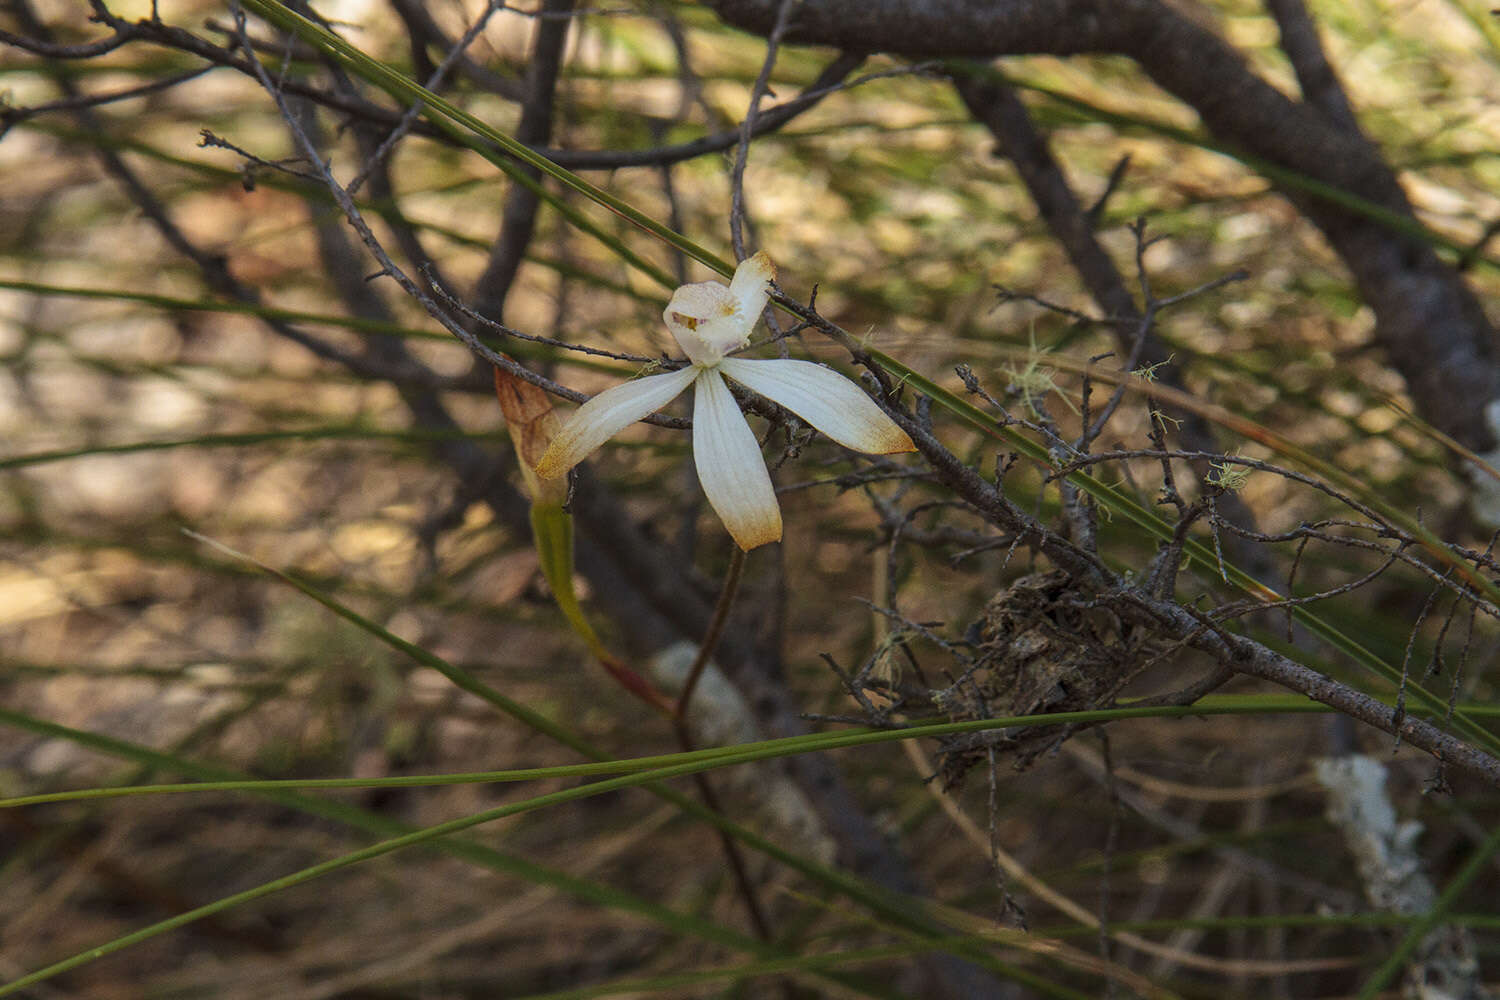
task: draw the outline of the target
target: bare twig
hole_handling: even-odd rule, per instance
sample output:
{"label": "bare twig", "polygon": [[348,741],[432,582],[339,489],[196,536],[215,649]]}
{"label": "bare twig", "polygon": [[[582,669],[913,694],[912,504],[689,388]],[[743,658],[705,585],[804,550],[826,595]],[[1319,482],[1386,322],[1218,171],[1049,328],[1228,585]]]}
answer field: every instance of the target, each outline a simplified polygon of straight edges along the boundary
{"label": "bare twig", "polygon": [[731,204],[730,221],[731,243],[737,261],[748,256],[745,244],[743,230],[746,218],[746,208],[744,188],[744,176],[748,161],[749,146],[761,100],[765,96],[781,40],[787,29],[791,13],[797,0],[781,0],[774,25],[767,39],[767,50],[758,75],[752,87],[748,109],[741,126],[734,164],[731,174]]}
{"label": "bare twig", "polygon": [[[507,7],[505,0],[489,0],[484,9],[427,79],[424,85],[427,90],[437,92],[454,66],[462,59],[466,51],[483,31],[494,14]],[[347,186],[350,195],[357,193],[378,165],[384,163],[391,152],[416,124],[426,105],[421,101],[416,101],[403,114],[401,120],[381,142]]]}

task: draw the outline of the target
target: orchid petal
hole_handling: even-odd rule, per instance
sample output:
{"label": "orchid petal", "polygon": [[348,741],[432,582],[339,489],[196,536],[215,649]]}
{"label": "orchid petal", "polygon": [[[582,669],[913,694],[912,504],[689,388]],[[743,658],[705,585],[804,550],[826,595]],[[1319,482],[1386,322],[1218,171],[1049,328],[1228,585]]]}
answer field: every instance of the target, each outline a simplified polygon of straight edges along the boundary
{"label": "orchid petal", "polygon": [[770,282],[775,278],[775,266],[763,250],[740,263],[729,287],[714,281],[685,285],[675,291],[663,314],[667,326],[691,361],[701,367],[709,367],[746,343],[768,302]]}
{"label": "orchid petal", "polygon": [[741,347],[748,339],[755,318],[746,323],[729,288],[720,283],[711,281],[682,286],[675,291],[663,314],[667,327],[694,365],[707,367],[717,363],[726,352]]}
{"label": "orchid petal", "polygon": [[728,290],[741,316],[745,319],[747,334],[752,329],[766,307],[769,296],[769,286],[776,276],[775,266],[765,251],[760,251],[739,263]]}
{"label": "orchid petal", "polygon": [[571,416],[557,433],[536,467],[537,474],[542,480],[561,476],[622,429],[660,409],[683,392],[696,376],[699,369],[691,368],[639,378],[610,388],[593,397]]}
{"label": "orchid petal", "polygon": [[811,362],[787,359],[755,360],[727,357],[717,367],[727,376],[790,410],[833,440],[853,450],[874,454],[888,454],[916,450],[910,437],[898,426],[855,384],[833,370]]}
{"label": "orchid petal", "polygon": [[781,539],[782,523],[775,492],[754,435],[719,373],[712,368],[701,371],[696,381],[693,423],[693,450],[698,476],[710,503],[738,545],[745,551]]}

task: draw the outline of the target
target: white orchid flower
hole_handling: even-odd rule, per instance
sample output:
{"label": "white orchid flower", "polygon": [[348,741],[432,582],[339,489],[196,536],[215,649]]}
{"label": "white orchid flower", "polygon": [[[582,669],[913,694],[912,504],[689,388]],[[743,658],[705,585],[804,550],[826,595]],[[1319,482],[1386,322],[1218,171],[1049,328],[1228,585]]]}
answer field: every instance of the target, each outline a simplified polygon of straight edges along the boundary
{"label": "white orchid flower", "polygon": [[832,370],[811,362],[786,359],[752,360],[725,355],[745,345],[767,302],[776,269],[764,251],[740,263],[729,286],[714,281],[685,285],[675,291],[664,313],[664,321],[692,364],[680,370],[638,378],[601,392],[581,407],[560,429],[535,469],[542,480],[560,477],[619,431],[665,406],[692,385],[694,389],[693,448],[696,468],[708,500],[736,542],[744,551],[782,538],[782,523],[778,503],[756,439],[724,381],[724,376],[782,405],[835,441],[851,449],[872,454],[888,454],[915,450],[911,439],[857,386]]}

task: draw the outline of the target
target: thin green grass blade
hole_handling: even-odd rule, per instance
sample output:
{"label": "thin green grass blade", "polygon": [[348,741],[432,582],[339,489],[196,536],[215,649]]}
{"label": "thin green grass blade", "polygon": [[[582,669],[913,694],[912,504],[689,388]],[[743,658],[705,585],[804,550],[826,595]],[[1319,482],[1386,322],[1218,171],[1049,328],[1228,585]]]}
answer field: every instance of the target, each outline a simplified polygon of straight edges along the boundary
{"label": "thin green grass blade", "polygon": [[[1176,918],[1111,922],[1108,929],[1115,932],[1162,933],[1186,930],[1214,932],[1237,930],[1293,929],[1335,930],[1349,928],[1381,928],[1409,926],[1423,919],[1423,915],[1411,915],[1384,913],[1333,913],[1329,914],[1299,914],[1249,915],[1230,917]],[[1500,931],[1500,917],[1493,914],[1468,913],[1446,915],[1444,923],[1481,930]],[[1097,927],[1072,925],[1064,927],[1039,926],[1034,930],[1039,936],[1064,938],[1097,936]]]}
{"label": "thin green grass blade", "polygon": [[[1156,706],[948,723],[907,729],[818,734],[671,756],[678,762],[492,810],[435,827],[404,833],[377,844],[179,915],[49,966],[0,989],[2,996],[228,908],[300,884],[348,866],[509,815],[623,787],[653,784],[667,778],[797,753],[853,747],[904,739],[1015,726],[1052,725],[1127,718],[1184,717],[1218,714],[1264,714],[1268,709],[1295,712],[1319,712],[1327,709],[1304,699],[1286,699],[1278,704],[1254,697],[1202,706]],[[218,789],[241,788],[366,829],[386,833],[400,826],[345,805],[295,795],[290,786],[336,787],[326,783],[244,781],[224,777],[228,772],[95,734],[74,730],[0,708],[0,723],[73,741],[80,745],[164,769],[216,778]],[[942,924],[925,915],[923,905],[781,850],[752,833],[711,814],[705,818],[792,867],[851,897],[909,932],[929,937],[943,935]],[[476,845],[453,845],[443,848],[481,864],[566,886],[577,895],[643,912],[669,924],[675,914],[590,882],[565,876]],[[994,964],[992,957],[951,948],[983,964]],[[176,792],[200,786],[168,786]]]}
{"label": "thin green grass blade", "polygon": [[[69,141],[132,153],[194,173],[204,179],[203,189],[243,180],[241,171],[214,166],[197,159],[177,156],[135,137],[86,133],[56,122],[33,119],[18,123],[17,127]],[[525,260],[596,287],[610,290],[627,297],[663,305],[665,300],[644,294],[624,283],[611,280],[570,263],[540,253],[528,252]],[[491,239],[465,233],[430,220],[403,215],[402,222],[421,232],[431,233],[459,247],[488,252]],[[330,216],[339,210],[327,191],[271,173],[257,178],[260,186],[292,192],[303,198],[325,203]],[[587,219],[575,220],[577,209],[545,189],[538,192],[547,202],[607,246],[635,259],[634,251],[620,249],[617,238]],[[468,177],[437,186],[412,186],[405,188],[407,194],[451,194],[492,182],[487,178]],[[361,210],[389,220],[391,204],[385,199],[355,199]],[[280,231],[268,229],[257,238],[266,239]],[[447,335],[425,332],[425,336],[452,340]],[[642,261],[646,273],[656,272],[654,266]],[[305,221],[286,227],[290,230],[306,227]]]}
{"label": "thin green grass blade", "polygon": [[602,759],[604,755],[570,730],[484,683],[469,673],[422,648],[399,637],[354,611],[313,586],[200,534],[184,529],[185,534],[223,553],[255,566],[263,572],[300,591],[341,618],[403,653],[416,662],[435,670],[459,688],[484,700],[505,714],[587,757]]}
{"label": "thin green grass blade", "polygon": [[280,308],[266,305],[226,300],[197,300],[132,290],[58,285],[40,282],[0,278],[0,289],[19,291],[38,295],[135,302],[169,311],[186,312],[207,312],[250,315],[265,319],[338,327],[365,333],[451,342],[452,336],[377,320]]}
{"label": "thin green grass blade", "polygon": [[[99,945],[0,986],[0,997],[8,996],[63,973],[213,915],[317,879],[337,871],[495,821],[544,808],[693,773],[715,766],[719,758],[608,779],[508,804],[465,817],[396,836],[200,906]],[[755,951],[764,954],[771,952],[771,946],[757,944]],[[738,762],[732,755],[725,762]]]}
{"label": "thin green grass blade", "polygon": [[[1220,715],[1313,714],[1332,712],[1328,707],[1295,695],[1209,696],[1193,706],[1121,707],[1086,711],[914,725],[899,730],[856,728],[826,733],[814,733],[685,752],[536,768],[371,778],[232,780],[94,788],[0,799],[0,809],[60,802],[145,795],[237,791],[265,792],[283,790],[402,788],[481,783],[502,783],[621,775],[724,757],[764,760],[799,754],[882,744],[905,739],[933,738],[994,729],[1121,721],[1126,719],[1207,717]],[[21,714],[0,709],[0,723],[32,729],[46,725]],[[60,727],[46,733],[70,738],[75,731]],[[162,757],[163,766],[176,758]]]}
{"label": "thin green grass blade", "polygon": [[518,997],[514,1000],[579,1000],[628,994],[662,992],[729,980],[736,982],[767,976],[800,973],[917,956],[939,950],[932,946],[893,945],[820,955],[803,955],[792,958],[760,961],[731,966],[632,980],[622,980],[585,987]]}
{"label": "thin green grass blade", "polygon": [[[634,913],[684,937],[697,938],[761,957],[785,956],[776,947],[707,921],[700,914],[684,915],[657,903],[602,884],[582,879],[459,837],[447,836],[428,842],[427,846],[480,866],[552,888],[594,904]],[[225,768],[198,763],[132,743],[63,726],[0,708],[0,723],[49,737],[64,739],[91,750],[132,761],[144,767],[184,773],[208,779],[235,779],[235,773]],[[422,833],[385,817],[345,804],[303,795],[281,788],[258,787],[251,790],[273,801],[387,838]],[[893,994],[846,977],[829,975],[843,986],[874,996],[889,997]],[[4,987],[0,995],[22,988],[44,972],[60,973],[57,963]],[[98,957],[92,952],[69,959],[72,968]],[[136,941],[123,941],[116,950],[128,947]],[[251,786],[265,786],[264,782],[239,782]],[[199,908],[198,916],[210,915]]]}
{"label": "thin green grass blade", "polygon": [[[900,896],[853,875],[810,860],[784,848],[671,789],[652,785],[651,790],[694,818],[712,824],[743,843],[868,908],[884,921],[931,936],[945,933],[941,925],[927,916],[923,902]],[[562,726],[515,702],[426,650],[396,636],[304,582],[194,533],[188,535],[244,560],[297,589],[351,623],[421,663],[438,671],[463,689],[482,698],[510,716],[590,758],[601,761],[607,757]],[[819,745],[837,746],[838,734],[824,735]]]}
{"label": "thin green grass blade", "polygon": [[[12,290],[39,295],[133,302],[172,312],[203,312],[248,315],[263,319],[346,329],[364,334],[453,343],[451,335],[390,322],[227,300],[199,300],[120,289],[67,286],[0,278],[0,290]],[[559,361],[570,365],[627,377],[634,374],[635,367],[599,358],[583,356],[551,346],[510,338],[504,346],[511,354],[528,359]],[[663,306],[666,300],[647,299],[619,286],[611,286],[610,290]],[[566,275],[582,280],[599,281],[576,268],[571,268]],[[563,271],[564,264],[538,258],[539,265]]]}
{"label": "thin green grass blade", "polygon": [[[502,819],[627,788],[640,787],[720,767],[764,760],[787,752],[761,748],[718,754],[694,754],[698,759],[598,781],[510,803],[441,824],[398,835],[176,915],[94,947],[0,986],[0,997],[7,996],[88,963],[227,910],[315,880],[334,872]],[[993,958],[989,953],[950,939],[944,949],[973,960],[1050,995],[1064,997],[1083,996]],[[907,738],[918,730],[828,735],[824,742],[830,747]],[[954,724],[956,731],[977,731],[1006,724],[1006,719]],[[939,933],[940,924],[928,917],[925,928],[903,928],[909,932]],[[775,954],[774,946],[756,943],[755,952],[767,956]],[[1054,721],[1066,721],[1063,716],[1078,716],[1090,713],[1059,713]],[[0,711],[0,720],[16,714]],[[706,937],[728,937],[730,931]],[[1154,714],[1156,707],[1139,711]]]}
{"label": "thin green grass blade", "polygon": [[294,430],[199,435],[185,438],[89,446],[40,452],[0,459],[0,471],[34,466],[84,457],[127,454],[188,448],[242,447],[291,441],[349,440],[378,440],[424,442],[461,439],[482,440],[505,440],[505,432],[470,432],[436,429],[386,429],[356,426],[333,427],[316,427]]}
{"label": "thin green grass blade", "polygon": [[[746,749],[735,748],[734,752],[683,755],[694,759],[599,781],[506,804],[465,817],[393,837],[190,910],[105,943],[0,986],[1,998],[80,966],[207,917],[361,863],[502,819],[623,789],[648,785],[721,767],[758,761],[808,749],[799,745],[789,750],[783,747]],[[907,730],[825,734],[816,742],[827,749],[907,738],[939,732],[973,732],[1019,724],[1059,724],[1082,721],[1098,713],[1076,712],[1043,717],[980,720]],[[1051,983],[1001,964],[986,954],[969,953],[969,949],[952,946],[948,949],[996,968],[1057,996],[1075,995]],[[1170,706],[1109,711],[1112,716],[1154,716],[1164,714],[1194,714],[1191,708],[1174,712]],[[25,723],[26,728],[36,729],[35,720],[0,709],[0,721]],[[175,766],[168,755],[152,754],[162,765]],[[758,944],[757,950],[765,954],[772,946]]]}

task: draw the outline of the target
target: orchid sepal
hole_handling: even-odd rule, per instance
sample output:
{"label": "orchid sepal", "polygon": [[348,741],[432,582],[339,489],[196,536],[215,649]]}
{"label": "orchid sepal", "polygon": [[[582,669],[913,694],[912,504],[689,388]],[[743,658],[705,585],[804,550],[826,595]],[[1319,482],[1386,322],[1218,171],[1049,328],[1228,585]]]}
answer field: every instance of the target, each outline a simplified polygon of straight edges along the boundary
{"label": "orchid sepal", "polygon": [[776,496],[758,442],[718,370],[705,368],[694,382],[693,447],[695,466],[707,499],[737,544],[746,551],[782,539],[782,521]]}
{"label": "orchid sepal", "polygon": [[909,436],[886,415],[873,400],[851,381],[833,370],[812,362],[789,359],[756,360],[726,357],[718,367],[724,375],[791,411],[828,437],[851,450],[872,454],[890,454],[914,451],[915,447]]}
{"label": "orchid sepal", "polygon": [[560,477],[621,430],[664,407],[684,391],[697,375],[698,369],[690,367],[681,370],[642,377],[610,388],[593,397],[569,418],[555,436],[536,468],[538,476],[544,480]]}

